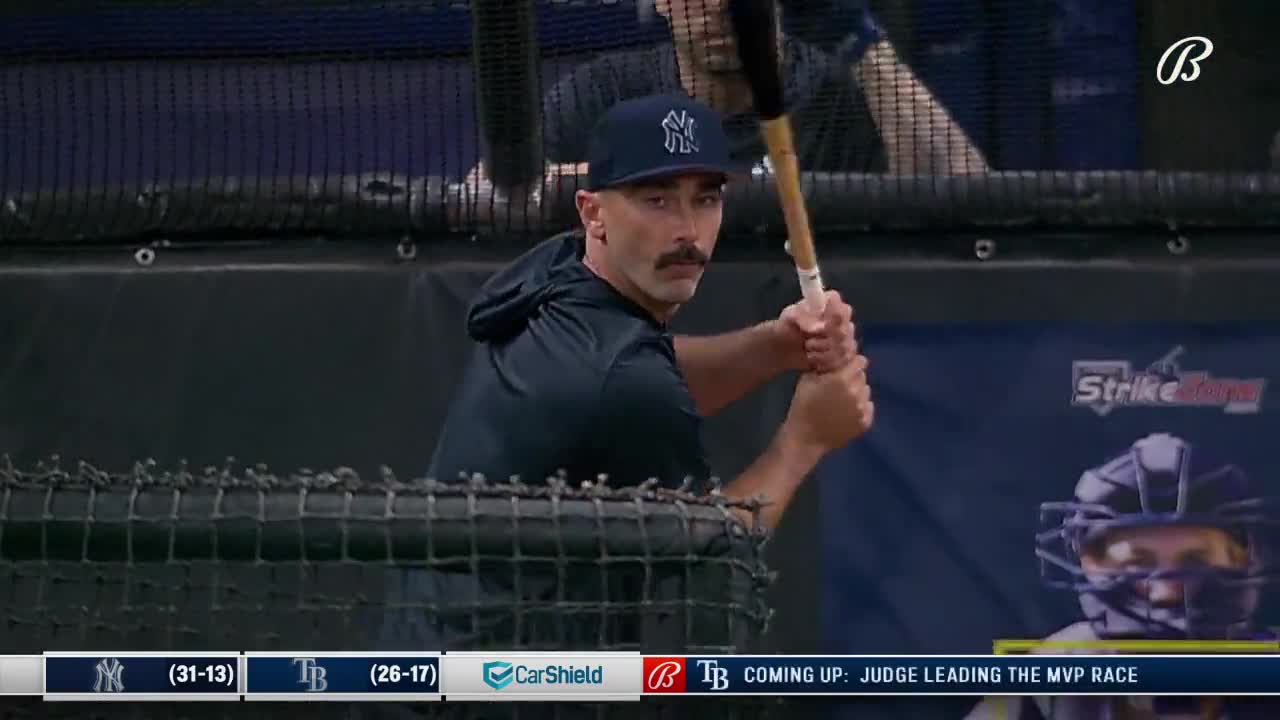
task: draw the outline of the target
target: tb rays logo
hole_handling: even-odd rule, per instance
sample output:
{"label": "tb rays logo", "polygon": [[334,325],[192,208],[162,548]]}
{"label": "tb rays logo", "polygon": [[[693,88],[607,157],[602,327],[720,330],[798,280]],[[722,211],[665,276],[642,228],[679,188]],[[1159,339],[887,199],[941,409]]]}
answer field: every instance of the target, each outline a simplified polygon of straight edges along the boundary
{"label": "tb rays logo", "polygon": [[[1200,61],[1207,59],[1213,53],[1214,45],[1207,37],[1191,36],[1180,40],[1171,45],[1161,56],[1156,69],[1157,80],[1163,85],[1169,85],[1179,80],[1192,83],[1200,76]],[[1166,73],[1166,66],[1177,53],[1170,70]],[[1184,72],[1183,67],[1189,64],[1191,68]]]}
{"label": "tb rays logo", "polygon": [[1258,413],[1266,386],[1266,379],[1216,377],[1206,370],[1183,370],[1177,359],[1186,351],[1179,345],[1143,370],[1135,371],[1128,360],[1080,360],[1072,363],[1073,387],[1071,405],[1092,408],[1099,416],[1105,416],[1117,407],[1221,407],[1225,413],[1238,414]]}
{"label": "tb rays logo", "polygon": [[1090,407],[1099,415],[1105,415],[1118,407],[1219,407],[1226,413],[1245,415],[1256,413],[1262,405],[1262,394],[1267,389],[1267,380],[1262,378],[1216,378],[1207,370],[1184,370],[1177,360],[1185,350],[1180,345],[1143,370],[1134,370],[1127,360],[1077,360],[1071,364],[1071,405]]}
{"label": "tb rays logo", "polygon": [[666,116],[661,125],[665,132],[665,146],[668,153],[686,155],[698,152],[698,147],[695,134],[696,122],[685,110],[678,111],[672,110]]}
{"label": "tb rays logo", "polygon": [[299,676],[298,683],[306,686],[306,692],[322,692],[327,690],[327,668],[318,665],[315,658],[294,658],[291,662],[299,667]]}

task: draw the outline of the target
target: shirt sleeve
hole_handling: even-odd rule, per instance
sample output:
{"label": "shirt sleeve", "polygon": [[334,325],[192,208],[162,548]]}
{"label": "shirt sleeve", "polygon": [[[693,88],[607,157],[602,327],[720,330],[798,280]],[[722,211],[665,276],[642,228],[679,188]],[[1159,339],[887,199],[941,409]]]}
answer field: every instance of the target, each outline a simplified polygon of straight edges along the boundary
{"label": "shirt sleeve", "polygon": [[611,486],[637,485],[651,478],[657,478],[663,487],[677,487],[688,477],[692,477],[697,488],[710,476],[701,437],[701,421],[684,381],[674,364],[661,354],[648,352],[619,360],[611,369],[603,384],[602,409],[593,432],[596,456],[609,471]]}

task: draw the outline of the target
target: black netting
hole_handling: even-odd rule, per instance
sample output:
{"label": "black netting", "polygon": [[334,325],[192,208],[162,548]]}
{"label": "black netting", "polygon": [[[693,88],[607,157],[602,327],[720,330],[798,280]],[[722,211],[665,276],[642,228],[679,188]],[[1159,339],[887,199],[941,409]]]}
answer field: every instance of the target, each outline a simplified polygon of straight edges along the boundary
{"label": "black netting", "polygon": [[[591,122],[614,101],[654,92],[683,90],[717,103],[727,112],[746,156],[762,158],[742,89],[721,0],[518,1],[380,0],[358,3],[320,0],[52,1],[5,4],[0,19],[0,241],[256,236],[301,233],[341,236],[547,233],[575,223],[572,198]],[[803,169],[822,174],[806,179],[817,231],[884,226],[1261,224],[1279,217],[1280,180],[1272,173],[1280,124],[1280,57],[1265,28],[1275,27],[1280,6],[1267,0],[1201,4],[1152,0],[874,0],[866,17],[861,0],[783,4],[811,9],[783,15],[785,72]],[[750,202],[771,180],[764,164],[753,181],[736,188],[729,230],[782,229],[777,202]],[[1203,35],[1215,44],[1194,81],[1158,82],[1160,59],[1176,41]],[[1177,49],[1163,68],[1164,79],[1176,76]]]}
{"label": "black netting", "polygon": [[[408,650],[631,650],[650,654],[750,652],[768,620],[760,532],[748,529],[755,507],[650,488],[569,488],[558,482],[532,486],[362,480],[351,471],[278,477],[263,470],[158,471],[145,463],[115,475],[82,465],[70,472],[51,464],[29,472],[0,467],[0,596],[5,622],[1,652],[161,650]],[[431,717],[596,717],[598,713],[662,713],[662,705],[646,704],[647,709],[469,705],[450,705]],[[394,713],[396,707],[344,707],[320,712]],[[122,714],[152,717],[157,710],[151,705],[110,710]],[[43,717],[58,707],[79,718],[85,705],[38,706]],[[223,706],[189,711],[245,717]]]}

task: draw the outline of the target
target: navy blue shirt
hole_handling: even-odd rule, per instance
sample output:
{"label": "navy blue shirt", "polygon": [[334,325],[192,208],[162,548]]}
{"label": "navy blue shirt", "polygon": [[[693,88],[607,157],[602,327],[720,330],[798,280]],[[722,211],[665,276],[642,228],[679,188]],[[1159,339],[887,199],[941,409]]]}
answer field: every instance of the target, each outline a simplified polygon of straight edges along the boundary
{"label": "navy blue shirt", "polygon": [[[851,69],[824,53],[805,44],[789,40],[784,43],[783,79],[787,105],[791,117],[800,169],[821,172],[886,172],[885,150],[863,96],[852,79]],[[549,161],[559,163],[585,163],[592,127],[614,103],[656,94],[683,93],[674,46],[669,44],[605,54],[565,75],[543,97],[544,151]],[[731,141],[735,160],[755,164],[767,155],[755,113],[742,113],[725,118],[725,129]]]}
{"label": "navy blue shirt", "polygon": [[607,473],[611,486],[634,485],[655,477],[665,486],[676,487],[688,476],[700,484],[710,476],[701,440],[701,419],[676,361],[672,338],[663,324],[590,271],[581,261],[585,242],[578,233],[568,233],[546,240],[491,277],[468,313],[468,333],[477,343],[455,395],[429,469],[429,476],[445,482],[478,472],[494,483],[518,476],[527,484],[538,483],[563,470],[574,484]]}

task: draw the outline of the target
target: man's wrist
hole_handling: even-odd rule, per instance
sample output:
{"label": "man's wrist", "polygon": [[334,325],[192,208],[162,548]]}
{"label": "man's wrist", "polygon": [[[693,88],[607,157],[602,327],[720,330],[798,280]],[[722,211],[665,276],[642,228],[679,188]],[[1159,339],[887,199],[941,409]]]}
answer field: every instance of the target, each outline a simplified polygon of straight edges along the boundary
{"label": "man's wrist", "polygon": [[803,354],[797,347],[797,340],[784,321],[776,318],[764,322],[756,327],[761,336],[762,360],[777,372],[803,369]]}
{"label": "man's wrist", "polygon": [[827,453],[827,449],[803,436],[788,419],[781,425],[773,441],[773,449],[795,476],[802,478],[812,471]]}

